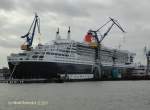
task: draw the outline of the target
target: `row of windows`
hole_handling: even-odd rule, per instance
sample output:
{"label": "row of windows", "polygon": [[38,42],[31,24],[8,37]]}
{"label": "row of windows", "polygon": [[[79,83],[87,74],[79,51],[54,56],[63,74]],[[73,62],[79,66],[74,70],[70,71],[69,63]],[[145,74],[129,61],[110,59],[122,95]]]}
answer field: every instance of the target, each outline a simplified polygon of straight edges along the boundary
{"label": "row of windows", "polygon": [[46,52],[47,55],[52,55],[65,56],[70,56],[66,54],[54,53]]}
{"label": "row of windows", "polygon": [[34,55],[34,56],[31,57],[34,58],[39,58],[37,57],[42,58],[45,56],[38,56]]}
{"label": "row of windows", "polygon": [[[55,51],[54,50],[62,52],[70,52],[70,48],[69,50],[56,49],[51,49],[51,51]],[[34,54],[41,54],[39,53],[45,54],[45,52],[34,52]],[[72,51],[76,52],[75,51],[75,50],[71,50]],[[45,51],[46,51],[46,50],[45,49]]]}
{"label": "row of windows", "polygon": [[34,52],[34,54],[45,54],[45,52]]}

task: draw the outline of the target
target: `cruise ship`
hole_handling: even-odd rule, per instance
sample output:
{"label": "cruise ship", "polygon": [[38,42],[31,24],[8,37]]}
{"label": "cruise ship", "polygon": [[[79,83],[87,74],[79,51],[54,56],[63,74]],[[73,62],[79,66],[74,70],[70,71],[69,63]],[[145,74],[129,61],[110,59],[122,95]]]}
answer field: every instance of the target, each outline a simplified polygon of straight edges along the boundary
{"label": "cruise ship", "polygon": [[[96,63],[95,54],[96,54],[95,47],[84,41],[85,42],[78,42],[74,40],[71,39],[70,34],[70,27],[66,39],[62,39],[60,35],[58,30],[56,34],[56,39],[51,42],[53,43],[38,44],[35,48],[23,49],[22,53],[12,54],[7,57],[11,75],[10,77],[14,79],[36,79],[40,78],[47,79],[58,78],[62,77],[66,79],[67,80],[83,80],[94,79],[95,77],[95,68]],[[111,70],[114,66],[119,69],[124,70],[124,69],[133,67],[133,59],[135,55],[135,54],[130,52],[126,50],[120,50],[108,48],[104,46],[101,46],[99,54],[101,61],[100,59],[101,72],[99,73],[103,74],[106,73]],[[33,42],[33,37],[32,40]]]}

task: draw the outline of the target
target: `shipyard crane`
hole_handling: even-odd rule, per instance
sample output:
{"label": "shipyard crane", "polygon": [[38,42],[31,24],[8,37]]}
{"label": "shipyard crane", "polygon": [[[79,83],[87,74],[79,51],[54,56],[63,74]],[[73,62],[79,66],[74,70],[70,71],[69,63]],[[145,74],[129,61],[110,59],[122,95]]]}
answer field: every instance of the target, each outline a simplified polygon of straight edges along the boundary
{"label": "shipyard crane", "polygon": [[[101,43],[108,34],[112,28],[112,27],[116,25],[124,34],[126,32],[124,30],[118,22],[118,21],[110,17],[109,18],[110,20],[106,22],[106,23],[96,30],[89,30],[87,35],[90,35],[95,38],[96,42],[95,51],[95,60],[96,66],[98,73],[96,76],[96,79],[100,79],[101,77],[101,65],[102,67],[101,62],[101,58],[99,54],[100,54],[101,47]],[[111,22],[112,23],[108,28],[104,34],[102,35],[101,33],[99,36],[98,32],[101,32],[99,31],[109,23]]]}
{"label": "shipyard crane", "polygon": [[35,33],[36,27],[38,28],[38,34],[40,34],[40,20],[37,14],[35,12],[35,16],[33,21],[30,27],[28,32],[26,32],[28,33],[23,36],[20,37],[22,38],[26,38],[26,41],[21,47],[22,50],[29,50],[27,51],[31,50],[34,37]]}
{"label": "shipyard crane", "polygon": [[[124,30],[118,22],[118,21],[110,17],[109,16],[110,20],[106,22],[106,23],[96,30],[90,30],[89,29],[88,34],[90,34],[96,39],[97,45],[97,47],[99,43],[100,44],[108,34],[114,25],[116,25],[121,31],[125,33],[125,31]],[[113,22],[112,23],[110,26],[109,28],[108,26],[108,28],[104,34],[102,35],[100,35],[100,39],[99,40],[98,31],[99,33],[101,29],[109,23],[109,22]]]}

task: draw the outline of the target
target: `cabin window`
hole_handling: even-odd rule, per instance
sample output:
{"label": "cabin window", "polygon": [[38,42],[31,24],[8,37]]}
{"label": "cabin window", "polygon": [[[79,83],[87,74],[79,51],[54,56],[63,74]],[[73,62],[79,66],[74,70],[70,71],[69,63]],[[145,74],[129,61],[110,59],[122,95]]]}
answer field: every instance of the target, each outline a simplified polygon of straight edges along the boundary
{"label": "cabin window", "polygon": [[33,56],[32,57],[32,58],[36,58],[39,57],[35,55]]}
{"label": "cabin window", "polygon": [[49,55],[50,53],[51,52],[47,52],[45,53]]}
{"label": "cabin window", "polygon": [[35,52],[34,54],[39,54],[39,52]]}
{"label": "cabin window", "polygon": [[29,58],[26,58],[26,60],[29,60]]}
{"label": "cabin window", "polygon": [[24,56],[27,54],[25,53],[19,53],[19,55]]}
{"label": "cabin window", "polygon": [[43,58],[45,56],[39,56],[39,58]]}

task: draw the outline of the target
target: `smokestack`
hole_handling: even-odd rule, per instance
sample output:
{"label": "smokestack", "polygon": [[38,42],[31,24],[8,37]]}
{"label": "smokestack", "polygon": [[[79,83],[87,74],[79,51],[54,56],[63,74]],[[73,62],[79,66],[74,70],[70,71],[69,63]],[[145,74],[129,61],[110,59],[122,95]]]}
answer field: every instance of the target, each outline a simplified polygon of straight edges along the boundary
{"label": "smokestack", "polygon": [[56,33],[56,40],[59,40],[60,38],[59,31],[59,27]]}
{"label": "smokestack", "polygon": [[67,39],[70,40],[71,39],[70,36],[70,31],[71,33],[70,29],[70,25],[69,27]]}

